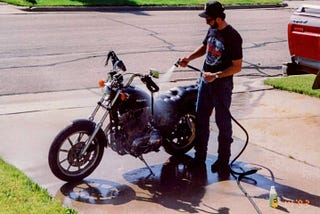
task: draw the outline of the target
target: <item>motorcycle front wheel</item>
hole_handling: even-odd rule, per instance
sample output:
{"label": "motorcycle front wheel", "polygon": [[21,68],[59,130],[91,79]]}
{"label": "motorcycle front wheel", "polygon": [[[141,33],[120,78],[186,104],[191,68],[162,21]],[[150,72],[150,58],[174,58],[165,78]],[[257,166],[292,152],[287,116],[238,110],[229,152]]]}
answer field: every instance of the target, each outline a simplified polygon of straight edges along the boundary
{"label": "motorcycle front wheel", "polygon": [[179,119],[171,132],[163,138],[163,146],[166,152],[171,155],[175,156],[176,155],[180,155],[184,154],[193,148],[194,144],[196,128],[195,130],[195,116],[191,114],[185,114]]}
{"label": "motorcycle front wheel", "polygon": [[87,150],[84,154],[81,154],[82,149],[84,148],[94,130],[94,126],[89,123],[78,122],[80,123],[75,122],[60,132],[56,137],[52,143],[49,152],[48,160],[50,168],[53,174],[60,179],[69,182],[81,181],[84,178],[91,174],[101,161],[104,151],[104,147],[102,143],[100,143],[97,136],[95,137]]}

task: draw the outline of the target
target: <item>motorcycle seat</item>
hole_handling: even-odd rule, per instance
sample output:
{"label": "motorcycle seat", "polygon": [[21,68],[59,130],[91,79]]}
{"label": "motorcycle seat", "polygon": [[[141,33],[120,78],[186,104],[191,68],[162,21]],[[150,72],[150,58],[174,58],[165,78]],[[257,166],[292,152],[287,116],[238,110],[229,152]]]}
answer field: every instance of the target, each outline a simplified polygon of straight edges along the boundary
{"label": "motorcycle seat", "polygon": [[183,97],[187,96],[191,94],[197,94],[198,86],[196,85],[190,85],[186,86],[178,86],[173,88],[169,90],[169,92],[160,96],[161,99],[165,102],[175,102],[179,100]]}

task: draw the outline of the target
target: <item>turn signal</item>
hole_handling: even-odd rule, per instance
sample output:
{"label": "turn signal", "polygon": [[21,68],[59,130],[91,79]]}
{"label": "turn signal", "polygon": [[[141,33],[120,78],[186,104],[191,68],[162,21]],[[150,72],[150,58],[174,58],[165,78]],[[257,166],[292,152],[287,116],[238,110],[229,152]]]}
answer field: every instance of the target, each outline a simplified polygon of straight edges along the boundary
{"label": "turn signal", "polygon": [[99,86],[100,88],[101,86],[101,88],[105,86],[105,81],[103,80],[101,80],[98,82]]}
{"label": "turn signal", "polygon": [[125,93],[121,93],[120,96],[121,101],[124,101],[128,99],[129,98],[129,94]]}

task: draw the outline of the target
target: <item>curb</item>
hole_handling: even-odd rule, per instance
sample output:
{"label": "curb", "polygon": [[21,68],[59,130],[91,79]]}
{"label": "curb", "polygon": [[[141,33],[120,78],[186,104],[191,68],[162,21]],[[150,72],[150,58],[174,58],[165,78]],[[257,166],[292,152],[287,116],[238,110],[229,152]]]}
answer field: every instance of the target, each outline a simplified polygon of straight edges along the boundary
{"label": "curb", "polygon": [[[57,12],[62,11],[60,12],[71,11],[86,11],[91,12],[89,11],[96,12],[116,12],[139,11],[159,11],[182,10],[203,10],[203,6],[100,6],[102,7],[94,6],[83,6],[85,7],[79,6],[80,7],[74,6],[68,6],[64,7],[29,7],[21,8],[19,9],[28,12]],[[281,3],[279,4],[272,4],[250,5],[229,5],[225,6],[225,9],[241,9],[264,8],[286,7],[289,5],[286,3]]]}

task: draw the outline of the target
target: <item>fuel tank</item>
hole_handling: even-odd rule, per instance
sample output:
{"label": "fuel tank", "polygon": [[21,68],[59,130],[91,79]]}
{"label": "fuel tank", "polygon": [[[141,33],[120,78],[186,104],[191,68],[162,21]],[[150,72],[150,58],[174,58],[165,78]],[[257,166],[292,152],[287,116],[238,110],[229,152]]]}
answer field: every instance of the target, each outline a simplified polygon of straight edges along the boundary
{"label": "fuel tank", "polygon": [[122,92],[126,93],[128,97],[127,98],[126,100],[121,102],[119,105],[119,110],[120,114],[123,114],[133,109],[141,109],[146,107],[150,107],[151,101],[151,96],[145,91],[137,87],[131,86],[129,86],[129,87],[123,90]]}

